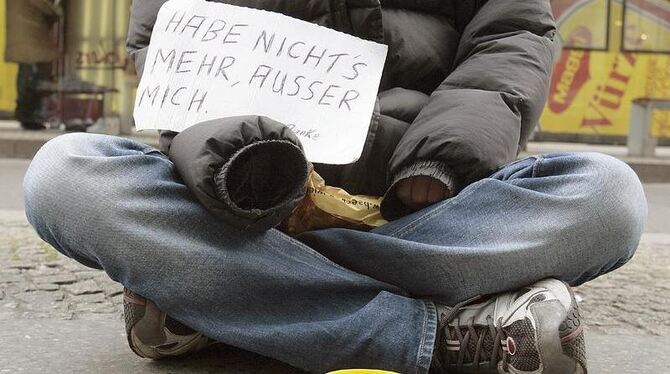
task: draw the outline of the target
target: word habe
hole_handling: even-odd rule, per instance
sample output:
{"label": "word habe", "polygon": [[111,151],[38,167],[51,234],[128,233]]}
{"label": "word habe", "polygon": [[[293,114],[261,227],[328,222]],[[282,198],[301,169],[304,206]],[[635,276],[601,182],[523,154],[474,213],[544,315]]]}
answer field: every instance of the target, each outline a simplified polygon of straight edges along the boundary
{"label": "word habe", "polygon": [[[326,73],[336,70],[341,69],[340,77],[349,80],[354,80],[359,76],[361,69],[367,66],[366,62],[358,61],[361,56],[341,51],[332,51],[327,48],[323,47],[297,39],[292,41],[287,36],[282,37],[276,33],[262,30],[254,40],[252,51],[262,51],[266,54],[276,57],[283,57],[299,61],[303,65],[310,66],[315,69],[322,67]],[[186,12],[175,12],[166,24],[164,31],[168,33],[179,35],[186,35],[196,41],[208,43],[233,44],[241,43],[244,32],[250,25],[246,23],[234,23],[218,18],[194,14],[187,18]]]}

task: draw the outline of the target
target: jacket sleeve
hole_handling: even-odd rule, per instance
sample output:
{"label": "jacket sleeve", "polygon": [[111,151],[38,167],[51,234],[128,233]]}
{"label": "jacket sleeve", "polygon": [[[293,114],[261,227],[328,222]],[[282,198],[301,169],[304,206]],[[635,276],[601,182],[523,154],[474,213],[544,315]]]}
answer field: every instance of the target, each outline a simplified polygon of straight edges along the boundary
{"label": "jacket sleeve", "polygon": [[549,0],[488,0],[479,9],[463,30],[452,72],[431,95],[430,99],[398,144],[389,163],[389,175],[393,176],[381,211],[387,219],[394,219],[406,212],[400,212],[394,189],[397,182],[410,176],[423,175],[433,176],[445,183],[452,196],[468,184],[487,176],[500,167],[514,159],[537,123],[546,100],[555,50],[554,40],[555,26]]}

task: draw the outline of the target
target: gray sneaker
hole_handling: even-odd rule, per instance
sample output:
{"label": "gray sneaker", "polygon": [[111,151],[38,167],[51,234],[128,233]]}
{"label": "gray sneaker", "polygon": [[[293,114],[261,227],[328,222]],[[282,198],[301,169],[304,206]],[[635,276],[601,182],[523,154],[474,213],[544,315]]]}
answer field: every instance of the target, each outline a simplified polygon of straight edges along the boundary
{"label": "gray sneaker", "polygon": [[198,351],[216,342],[164,314],[153,302],[129,290],[124,287],[124,315],[127,337],[130,348],[140,357],[155,359],[172,356],[177,356]]}
{"label": "gray sneaker", "polygon": [[581,374],[587,372],[584,336],[577,303],[570,287],[559,280],[546,279],[514,292],[495,295],[483,301],[468,300],[453,307],[438,306],[439,323],[437,341],[430,372],[441,373],[560,373]]}

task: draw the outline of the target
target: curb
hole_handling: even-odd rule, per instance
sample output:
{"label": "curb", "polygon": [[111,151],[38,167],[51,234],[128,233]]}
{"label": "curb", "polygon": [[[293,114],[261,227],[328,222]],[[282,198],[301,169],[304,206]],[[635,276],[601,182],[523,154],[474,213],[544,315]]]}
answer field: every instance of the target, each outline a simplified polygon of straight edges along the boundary
{"label": "curb", "polygon": [[638,159],[620,158],[625,162],[634,170],[643,183],[670,183],[670,160],[664,159]]}
{"label": "curb", "polygon": [[[44,144],[57,136],[66,134],[68,133],[56,130],[33,131],[29,131],[17,129],[0,129],[0,158],[12,158],[31,159]],[[140,136],[132,135],[123,137],[132,139],[158,148],[158,135]]]}
{"label": "curb", "polygon": [[[28,159],[32,158],[35,154],[47,141],[65,133],[57,130],[33,131],[28,131],[17,129],[0,129],[0,158],[19,158]],[[670,183],[670,158],[639,158],[623,157],[619,154],[611,154],[625,162],[636,172],[643,183]],[[142,136],[132,135],[126,137],[158,148],[158,137],[155,133],[147,136]],[[562,151],[581,151],[588,149],[589,145],[579,144],[562,143]],[[532,153],[542,153],[550,151],[550,149],[543,150],[544,144],[537,142],[531,143],[535,149]],[[519,156],[523,157],[526,153]],[[609,153],[605,151],[602,153]]]}

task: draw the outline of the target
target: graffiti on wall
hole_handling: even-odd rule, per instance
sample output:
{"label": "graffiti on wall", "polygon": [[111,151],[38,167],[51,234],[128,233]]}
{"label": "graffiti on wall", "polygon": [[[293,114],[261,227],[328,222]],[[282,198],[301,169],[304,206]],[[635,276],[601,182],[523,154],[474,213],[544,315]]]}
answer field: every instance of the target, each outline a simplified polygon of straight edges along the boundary
{"label": "graffiti on wall", "polygon": [[123,70],[127,67],[128,61],[125,49],[104,47],[101,42],[97,48],[92,49],[88,48],[75,51],[74,56],[74,60],[75,68],[80,70],[87,69],[119,69]]}

